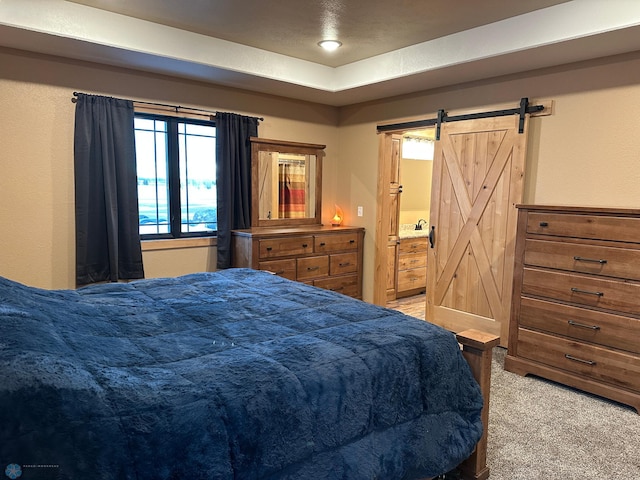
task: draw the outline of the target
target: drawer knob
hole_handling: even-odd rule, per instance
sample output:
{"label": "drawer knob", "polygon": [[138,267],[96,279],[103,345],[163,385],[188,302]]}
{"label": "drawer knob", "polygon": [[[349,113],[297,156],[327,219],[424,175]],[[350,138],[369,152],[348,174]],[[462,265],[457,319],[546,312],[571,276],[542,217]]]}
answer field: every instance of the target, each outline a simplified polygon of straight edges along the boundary
{"label": "drawer knob", "polygon": [[307,248],[308,246],[308,244],[304,243],[306,244],[302,244],[303,249],[304,248]]}
{"label": "drawer knob", "polygon": [[565,354],[565,358],[577,362],[582,363],[593,366],[597,364],[596,363],[595,361],[581,359],[577,357],[575,357],[569,354]]}
{"label": "drawer knob", "polygon": [[607,262],[607,260],[603,259],[594,259],[586,258],[578,256],[575,256],[573,257],[575,261],[589,262],[602,264],[606,264]]}
{"label": "drawer knob", "polygon": [[574,287],[572,287],[570,292],[577,293],[590,295],[594,295],[600,297],[604,296],[604,292],[582,290]]}
{"label": "drawer knob", "polygon": [[548,222],[540,222],[539,225],[541,227],[548,227]]}
{"label": "drawer knob", "polygon": [[327,244],[325,242],[321,242],[320,245],[322,247],[323,247]]}
{"label": "drawer knob", "polygon": [[343,263],[339,263],[339,267],[343,267],[350,266],[351,264],[351,262],[345,262]]}
{"label": "drawer knob", "polygon": [[348,242],[351,244],[355,243],[355,240],[352,239]]}
{"label": "drawer knob", "polygon": [[600,330],[600,327],[596,325],[589,325],[576,322],[572,320],[568,320],[568,324],[572,326],[589,329],[596,330],[594,331]]}
{"label": "drawer knob", "polygon": [[272,247],[266,247],[267,252],[268,251],[272,251]]}
{"label": "drawer knob", "polygon": [[320,267],[318,266],[315,266],[311,267],[307,267],[308,272],[309,271],[312,271],[319,270]]}

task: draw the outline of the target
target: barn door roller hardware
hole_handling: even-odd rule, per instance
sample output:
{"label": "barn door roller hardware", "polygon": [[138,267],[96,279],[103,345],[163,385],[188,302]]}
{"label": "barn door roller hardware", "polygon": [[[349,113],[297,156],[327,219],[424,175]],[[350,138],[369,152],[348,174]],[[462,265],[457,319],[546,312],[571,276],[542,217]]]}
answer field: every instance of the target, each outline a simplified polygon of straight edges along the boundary
{"label": "barn door roller hardware", "polygon": [[405,130],[432,126],[436,126],[436,140],[440,140],[440,131],[442,123],[466,120],[514,115],[519,115],[519,133],[523,133],[526,114],[530,114],[544,110],[544,105],[529,105],[529,101],[527,97],[522,97],[518,108],[491,111],[452,116],[448,116],[444,109],[439,110],[436,118],[386,125],[377,125],[378,132],[398,130]]}

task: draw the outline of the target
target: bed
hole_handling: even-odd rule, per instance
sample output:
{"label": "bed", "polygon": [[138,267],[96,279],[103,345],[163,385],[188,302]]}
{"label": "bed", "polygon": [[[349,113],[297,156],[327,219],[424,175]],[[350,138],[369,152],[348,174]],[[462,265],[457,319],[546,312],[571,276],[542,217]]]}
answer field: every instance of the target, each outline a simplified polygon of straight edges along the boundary
{"label": "bed", "polygon": [[[435,477],[462,464],[473,479],[489,476],[483,457],[485,403],[479,384],[486,383],[486,355],[493,343],[471,338],[464,353],[453,335],[441,328],[400,313],[263,272],[246,269],[233,269],[178,277],[89,286],[76,290],[42,290],[0,278],[0,461],[8,478],[96,479],[279,479],[417,479]],[[465,361],[465,354],[480,360]]]}

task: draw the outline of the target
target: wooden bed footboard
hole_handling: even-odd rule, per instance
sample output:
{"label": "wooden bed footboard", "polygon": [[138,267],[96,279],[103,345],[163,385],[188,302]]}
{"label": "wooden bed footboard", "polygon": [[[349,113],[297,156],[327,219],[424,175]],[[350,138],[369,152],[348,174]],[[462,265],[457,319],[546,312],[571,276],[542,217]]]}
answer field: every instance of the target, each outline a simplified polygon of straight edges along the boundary
{"label": "wooden bed footboard", "polygon": [[475,330],[466,330],[455,335],[458,341],[462,345],[463,355],[470,366],[473,374],[481,389],[484,401],[482,413],[482,420],[484,428],[483,434],[472,455],[458,467],[464,479],[483,480],[489,478],[489,468],[486,463],[488,431],[490,389],[492,354],[493,347],[497,346],[500,340],[498,336]]}

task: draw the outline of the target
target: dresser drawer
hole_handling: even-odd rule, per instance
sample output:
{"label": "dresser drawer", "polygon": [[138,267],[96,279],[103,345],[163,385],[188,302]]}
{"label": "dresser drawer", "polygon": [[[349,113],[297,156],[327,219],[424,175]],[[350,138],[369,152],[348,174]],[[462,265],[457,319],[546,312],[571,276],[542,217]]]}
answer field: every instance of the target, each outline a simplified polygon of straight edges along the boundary
{"label": "dresser drawer", "polygon": [[640,353],[640,319],[605,313],[573,306],[555,303],[542,300],[525,297],[521,299],[519,323],[520,326],[544,331],[576,339],[636,353]]}
{"label": "dresser drawer", "polygon": [[299,237],[295,237],[259,240],[259,255],[260,259],[267,258],[298,255],[303,254],[313,253],[313,236],[301,236]]}
{"label": "dresser drawer", "polygon": [[314,236],[314,248],[316,253],[326,253],[347,250],[358,250],[358,233],[342,233],[340,234],[318,235]]}
{"label": "dresser drawer", "polygon": [[358,279],[358,275],[346,275],[338,277],[314,280],[313,285],[317,287],[341,293],[353,297],[359,297]]}
{"label": "dresser drawer", "polygon": [[427,250],[427,237],[418,237],[420,238],[405,239],[401,239],[399,247],[399,253],[402,254],[408,253],[407,254],[422,252],[426,254]]}
{"label": "dresser drawer", "polygon": [[640,296],[640,283],[611,280],[599,277],[577,274],[572,274],[556,271],[540,270],[532,268],[525,268],[523,274],[522,293],[530,295],[544,297],[574,304],[599,308],[638,315],[638,300]]}
{"label": "dresser drawer", "polygon": [[398,273],[398,285],[397,290],[402,291],[414,289],[419,288],[424,288],[426,285],[426,268],[419,268],[415,269],[412,269],[400,271]]}
{"label": "dresser drawer", "polygon": [[261,270],[266,270],[271,272],[279,276],[292,280],[296,280],[296,259],[285,259],[283,260],[276,260],[259,262],[258,269]]}
{"label": "dresser drawer", "polygon": [[520,328],[517,343],[518,356],[522,357],[576,374],[588,376],[589,378],[628,389],[635,390],[640,389],[640,357],[558,337]]}
{"label": "dresser drawer", "polygon": [[617,248],[613,247],[566,242],[526,239],[524,263],[528,265],[553,268],[578,272],[640,280],[640,250]]}
{"label": "dresser drawer", "polygon": [[640,230],[640,218],[628,217],[620,217],[604,215],[568,214],[537,212],[529,212],[527,220],[527,233],[591,239],[638,243],[640,240],[638,234]]}
{"label": "dresser drawer", "polygon": [[329,271],[330,275],[335,275],[358,272],[358,255],[355,251],[354,253],[335,254],[329,255]]}
{"label": "dresser drawer", "polygon": [[426,267],[427,263],[427,258],[426,253],[408,254],[401,254],[398,258],[398,270],[405,270],[415,268],[422,268]]}
{"label": "dresser drawer", "polygon": [[329,271],[329,261],[328,256],[324,255],[322,256],[318,256],[302,258],[297,259],[297,280],[303,280],[318,277],[327,276]]}

